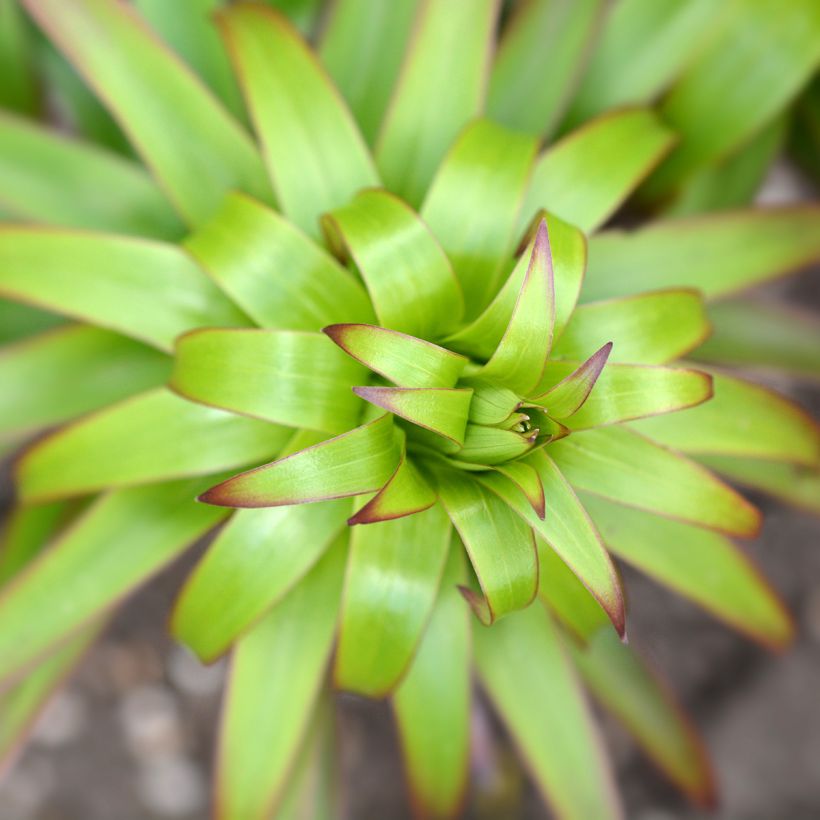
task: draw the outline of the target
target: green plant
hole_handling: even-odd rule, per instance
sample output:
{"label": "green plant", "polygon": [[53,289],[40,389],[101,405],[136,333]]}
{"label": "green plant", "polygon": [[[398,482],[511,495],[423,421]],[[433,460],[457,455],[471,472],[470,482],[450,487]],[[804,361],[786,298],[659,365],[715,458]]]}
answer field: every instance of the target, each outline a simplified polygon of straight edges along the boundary
{"label": "green plant", "polygon": [[[507,104],[532,42],[498,51],[484,119],[482,90],[497,7],[493,2],[447,3],[379,5],[370,42],[354,12],[373,14],[377,6],[346,2],[328,29],[321,50],[356,119],[286,19],[258,5],[240,2],[218,16],[260,145],[255,144],[205,87],[143,29],[130,10],[110,0],[27,0],[27,9],[103,100],[158,182],[137,164],[7,115],[0,117],[0,175],[4,208],[43,227],[6,225],[0,232],[0,294],[80,321],[10,345],[0,357],[0,376],[10,385],[2,428],[9,445],[55,424],[70,423],[29,447],[16,466],[20,500],[0,564],[0,677],[15,684],[4,694],[0,749],[9,748],[28,718],[102,628],[117,601],[239,508],[219,533],[183,590],[172,620],[173,633],[208,661],[235,646],[217,772],[219,815],[236,820],[287,812],[305,784],[315,792],[328,732],[329,656],[336,686],[371,696],[391,695],[419,809],[440,816],[456,811],[465,785],[472,665],[559,816],[616,816],[617,800],[575,674],[625,723],[673,781],[702,803],[712,799],[711,777],[696,737],[664,690],[624,642],[624,600],[608,549],[767,645],[786,645],[792,628],[780,603],[728,537],[754,536],[760,520],[753,506],[702,466],[652,439],[708,459],[772,462],[784,470],[817,470],[820,442],[816,425],[788,401],[741,379],[670,365],[697,348],[710,332],[702,297],[722,296],[820,256],[817,209],[753,212],[652,226],[630,235],[597,230],[670,151],[676,134],[644,106],[608,112],[538,154],[541,133],[562,121],[564,83],[538,99],[537,123],[508,122],[527,106]],[[710,174],[725,145],[707,146],[671,162],[642,192],[644,199],[665,198],[678,172]],[[224,54],[204,47],[187,57],[243,116]],[[137,3],[160,23],[182,6]],[[609,108],[583,109],[583,86],[565,122]],[[394,92],[401,54],[413,19],[418,27]],[[784,88],[808,75],[806,49]],[[20,324],[51,319],[6,307]],[[373,160],[359,129],[372,142],[384,118]]]}

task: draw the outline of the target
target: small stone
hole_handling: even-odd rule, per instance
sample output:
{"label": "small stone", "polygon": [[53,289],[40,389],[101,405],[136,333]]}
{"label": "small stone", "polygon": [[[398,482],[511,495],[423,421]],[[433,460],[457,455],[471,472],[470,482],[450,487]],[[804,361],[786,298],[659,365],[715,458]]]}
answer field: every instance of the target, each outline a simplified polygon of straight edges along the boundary
{"label": "small stone", "polygon": [[154,758],[143,765],[138,775],[138,790],[141,801],[151,811],[162,816],[175,817],[190,815],[201,810],[204,806],[206,799],[206,789],[205,780],[200,770],[188,758],[172,755]]}
{"label": "small stone", "polygon": [[134,689],[127,694],[120,705],[119,716],[129,748],[136,757],[144,759],[155,755],[179,753],[184,746],[182,729],[176,700],[170,689],[160,686],[145,686]]}
{"label": "small stone", "polygon": [[221,689],[225,675],[225,661],[219,661],[211,665],[204,665],[184,647],[175,646],[172,650],[168,659],[168,674],[173,684],[181,691],[189,695],[204,697],[217,695]]}
{"label": "small stone", "polygon": [[50,748],[57,748],[70,744],[82,733],[87,721],[87,708],[85,700],[78,693],[70,691],[64,691],[58,693],[48,705],[37,724],[32,736],[32,742]]}

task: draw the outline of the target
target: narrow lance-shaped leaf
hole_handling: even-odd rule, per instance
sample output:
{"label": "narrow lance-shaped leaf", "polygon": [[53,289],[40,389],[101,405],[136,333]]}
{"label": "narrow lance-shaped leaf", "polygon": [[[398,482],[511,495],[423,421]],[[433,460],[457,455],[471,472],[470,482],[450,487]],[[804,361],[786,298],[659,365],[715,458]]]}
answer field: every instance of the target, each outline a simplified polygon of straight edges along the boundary
{"label": "narrow lance-shaped leaf", "polygon": [[258,4],[244,2],[220,12],[219,19],[259,136],[278,202],[284,214],[300,228],[315,238],[319,235],[318,215],[344,204],[358,189],[378,184],[378,178],[365,145],[349,112],[322,68],[299,35],[283,17]]}
{"label": "narrow lance-shaped leaf", "polygon": [[546,516],[546,501],[544,484],[538,471],[529,462],[518,460],[495,466],[497,471],[515,484],[522,492],[538,517],[543,520]]}
{"label": "narrow lance-shaped leaf", "polygon": [[[588,359],[539,396],[533,398],[543,403],[554,418],[565,418],[574,414],[582,407],[596,383],[606,363],[612,349],[612,343],[608,342]],[[555,363],[549,363],[545,375],[551,375]]]}
{"label": "narrow lance-shaped leaf", "polygon": [[210,215],[228,191],[237,188],[265,199],[270,197],[262,163],[250,139],[197,78],[142,25],[136,13],[128,5],[110,0],[22,0],[27,9],[112,112],[188,223],[195,224]]}
{"label": "narrow lance-shaped leaf", "polygon": [[27,114],[33,113],[37,106],[37,94],[34,70],[34,52],[32,39],[26,28],[24,16],[17,0],[0,0],[0,79],[0,104],[3,108]]}

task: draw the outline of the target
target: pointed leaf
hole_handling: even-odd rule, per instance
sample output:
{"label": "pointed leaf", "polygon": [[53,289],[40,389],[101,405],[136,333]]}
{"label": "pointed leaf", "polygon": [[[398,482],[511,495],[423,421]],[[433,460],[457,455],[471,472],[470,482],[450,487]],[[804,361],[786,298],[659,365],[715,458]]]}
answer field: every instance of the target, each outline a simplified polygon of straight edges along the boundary
{"label": "pointed leaf", "polygon": [[530,433],[522,433],[495,427],[489,427],[481,425],[468,424],[465,437],[464,447],[457,451],[457,457],[460,462],[465,462],[483,466],[502,464],[520,457],[532,449],[535,445],[539,430],[534,430]]}
{"label": "pointed leaf", "polygon": [[293,590],[238,644],[232,661],[221,725],[217,765],[216,817],[222,819],[263,820],[271,815],[282,796],[297,752],[307,733],[312,710],[316,703],[332,643],[336,624],[346,550],[346,536],[339,539],[300,584]]}
{"label": "pointed leaf", "polygon": [[0,0],[0,79],[0,107],[29,114],[34,112],[38,103],[34,65],[34,50],[32,40],[25,24],[25,18],[17,0]]}
{"label": "pointed leaf", "polygon": [[538,471],[530,464],[524,461],[512,461],[506,464],[495,466],[496,470],[515,484],[525,496],[536,515],[543,520],[546,514],[546,505],[545,490]]}
{"label": "pointed leaf", "polygon": [[621,817],[617,796],[595,726],[570,663],[561,646],[555,626],[542,605],[535,605],[488,629],[474,627],[473,634],[479,677],[491,700],[514,738],[537,785],[558,816],[567,820],[604,820]]}
{"label": "pointed leaf", "polygon": [[352,532],[341,611],[339,638],[334,671],[335,682],[338,687],[372,697],[381,697],[393,690],[411,662],[433,608],[451,540],[451,526],[446,514],[438,505],[423,512],[398,519],[355,528]]}
{"label": "pointed leaf", "polygon": [[378,178],[367,149],[349,112],[322,68],[299,34],[282,16],[254,3],[240,3],[220,12],[219,20],[263,147],[263,152],[279,205],[287,218],[314,238],[319,236],[318,215],[344,204],[358,189],[378,184]]}
{"label": "pointed leaf", "polygon": [[412,336],[371,325],[359,324],[338,324],[323,328],[323,332],[348,354],[364,364],[370,369],[402,387],[453,388],[467,363],[467,359],[446,349]]}
{"label": "pointed leaf", "polygon": [[449,261],[428,227],[406,204],[386,191],[369,190],[358,194],[351,203],[323,218],[323,224],[331,245],[351,256],[366,285],[381,325],[388,328],[424,338],[435,338],[449,330],[459,321],[463,313],[463,297]]}
{"label": "pointed leaf", "polygon": [[239,507],[269,507],[310,502],[362,494],[378,490],[394,473],[400,457],[399,444],[393,425],[392,416],[386,414],[351,431],[227,480],[204,493],[199,499],[209,504]]}
{"label": "pointed leaf", "polygon": [[0,232],[0,294],[115,330],[166,350],[171,349],[175,336],[195,327],[213,325],[242,326],[248,321],[218,290],[185,254],[175,246],[121,237],[53,230],[4,227]]}
{"label": "pointed leaf", "polygon": [[350,508],[349,502],[343,499],[312,505],[238,511],[222,530],[187,580],[175,605],[171,625],[174,636],[193,650],[204,661],[211,662],[228,649],[231,643],[251,626],[297,584],[318,560],[343,528]]}
{"label": "pointed leaf", "polygon": [[153,37],[128,5],[110,0],[23,0],[25,7],[114,115],[187,222],[194,224],[209,216],[229,190],[240,189],[264,199],[270,196],[259,156],[249,138],[202,84],[173,53]]}
{"label": "pointed leaf", "polygon": [[[588,359],[535,399],[541,401],[553,417],[561,419],[573,415],[583,406],[596,383],[612,350],[612,343],[608,342]],[[544,375],[552,381],[555,377],[557,369],[564,366],[564,362],[548,362]]]}
{"label": "pointed leaf", "polygon": [[374,315],[367,294],[361,284],[331,256],[286,220],[268,208],[244,195],[233,194],[228,196],[216,216],[185,241],[185,246],[225,293],[250,317],[262,327],[317,331],[332,321],[373,321]]}
{"label": "pointed leaf", "polygon": [[517,394],[505,387],[478,379],[468,379],[462,383],[474,388],[474,396],[470,406],[469,420],[477,425],[495,425],[506,421],[520,406],[522,402]]}
{"label": "pointed leaf", "polygon": [[55,502],[46,505],[30,506],[16,506],[7,514],[0,543],[0,587],[5,584],[36,556],[56,534],[63,527],[69,523],[75,510],[69,502]]}
{"label": "pointed leaf", "polygon": [[452,0],[448,4],[425,3],[421,8],[412,39],[377,142],[376,159],[386,186],[415,207],[420,203],[436,168],[459,132],[481,110],[489,61],[491,39],[498,7],[498,0]]}

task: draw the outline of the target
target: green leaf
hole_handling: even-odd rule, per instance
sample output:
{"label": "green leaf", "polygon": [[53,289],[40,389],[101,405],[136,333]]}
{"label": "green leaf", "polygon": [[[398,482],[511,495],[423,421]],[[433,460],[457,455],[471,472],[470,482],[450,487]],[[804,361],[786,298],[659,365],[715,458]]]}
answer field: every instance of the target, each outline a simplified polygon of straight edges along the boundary
{"label": "green leaf", "polygon": [[378,184],[378,177],[365,145],[349,112],[317,60],[299,35],[284,18],[258,4],[242,3],[221,11],[219,19],[257,131],[279,205],[286,217],[314,238],[319,236],[318,216],[343,204],[359,189]]}
{"label": "green leaf", "polygon": [[[566,418],[551,406],[548,394],[538,399],[539,404],[543,403],[549,413],[562,421],[573,430],[580,430],[663,414],[669,414],[707,402],[712,396],[712,378],[707,374],[691,369],[636,365],[610,364],[604,368],[582,407]],[[553,384],[557,386],[572,375],[577,367],[575,363],[554,361],[548,363],[540,388]],[[674,427],[679,417],[676,413],[669,426]]]}
{"label": "green leaf", "polygon": [[528,395],[538,384],[552,346],[555,317],[555,291],[551,252],[546,224],[543,220],[539,226],[526,274],[508,325],[500,342],[488,362],[478,374],[481,378],[501,384],[522,395]]}
{"label": "green leaf", "polygon": [[299,31],[306,35],[310,34],[321,11],[322,0],[261,0],[288,17],[292,24],[297,27]]}
{"label": "green leaf", "polygon": [[0,0],[0,107],[27,114],[34,113],[38,105],[36,82],[34,72],[34,48],[18,0]]}
{"label": "green leaf", "polygon": [[820,379],[820,363],[817,352],[820,347],[820,329],[814,314],[794,308],[769,304],[770,301],[734,300],[709,305],[708,314],[714,329],[713,335],[692,354],[699,361],[726,364],[746,368],[784,370],[795,376],[815,380]]}
{"label": "green leaf", "polygon": [[436,471],[439,497],[466,549],[479,583],[483,597],[470,589],[462,588],[468,601],[483,624],[487,625],[510,612],[527,607],[536,595],[538,583],[538,566],[533,533],[530,527],[498,497],[472,478],[457,470]]}
{"label": "green leaf", "polygon": [[625,295],[651,288],[690,287],[700,289],[707,299],[723,297],[779,277],[820,259],[820,207],[795,206],[696,216],[660,222],[636,231],[607,231],[592,238],[584,294],[586,300]]}
{"label": "green leaf", "polygon": [[237,646],[232,662],[221,726],[217,765],[216,817],[222,819],[263,820],[271,815],[282,796],[297,752],[308,731],[310,718],[318,697],[335,631],[346,550],[345,535],[338,539],[303,581],[280,602]]}
{"label": "green leaf", "polygon": [[465,443],[462,449],[457,451],[457,457],[460,462],[483,466],[501,464],[520,457],[532,449],[536,441],[538,431],[534,431],[530,434],[525,434],[505,429],[472,424],[468,424],[465,437]]}
{"label": "green leaf", "polygon": [[194,225],[210,215],[228,191],[237,188],[264,199],[270,196],[262,164],[253,143],[198,79],[140,23],[137,14],[126,5],[109,0],[22,0],[30,13],[110,110],[187,222]]}
{"label": "green leaf", "polygon": [[338,324],[322,328],[324,332],[349,355],[361,362],[373,371],[402,387],[417,388],[453,388],[467,363],[467,359],[444,348],[418,338],[376,326],[363,324]]}
{"label": "green leaf", "polygon": [[783,604],[764,579],[759,569],[728,539],[718,534],[615,504],[584,492],[582,499],[611,551],[649,576],[693,601],[734,628],[769,646],[782,647],[792,640],[794,627]]}
{"label": "green leaf", "polygon": [[399,444],[390,414],[386,414],[349,432],[310,447],[271,463],[234,477],[208,490],[199,499],[209,504],[240,507],[265,507],[296,504],[362,494],[376,491],[392,476],[400,459]]}
{"label": "green leaf", "polygon": [[216,216],[185,242],[185,246],[225,293],[250,317],[262,327],[317,331],[327,324],[336,321],[373,321],[374,314],[367,295],[361,284],[332,257],[281,216],[246,196],[233,194],[228,196]]}
{"label": "green leaf", "polygon": [[394,694],[393,703],[405,763],[415,804],[432,817],[448,817],[456,815],[465,791],[468,773],[471,692],[469,611],[456,588],[466,580],[463,553],[458,541],[454,540],[444,572],[435,607],[410,668]]}
{"label": "green leaf", "polygon": [[474,627],[473,634],[479,679],[518,745],[537,786],[558,817],[568,820],[620,818],[617,795],[595,727],[569,660],[562,648],[556,628],[543,606],[535,605],[488,629]]}
{"label": "green leaf", "polygon": [[725,23],[690,65],[663,101],[660,111],[663,117],[682,137],[679,147],[658,170],[646,188],[647,195],[662,197],[694,172],[722,158],[754,135],[783,110],[810,78],[820,61],[820,6],[813,0],[794,0],[787,4],[772,0],[738,0],[728,12]]}
{"label": "green leaf", "polygon": [[552,353],[553,357],[575,361],[580,360],[609,341],[614,344],[608,362],[637,363],[650,365],[670,362],[696,348],[709,334],[710,327],[701,297],[696,291],[682,289],[642,293],[637,295],[580,305],[573,314],[563,334],[557,339]]}
{"label": "green leaf", "polygon": [[38,554],[55,534],[70,521],[73,512],[72,505],[67,502],[56,502],[50,504],[35,506],[16,506],[6,515],[0,547],[0,587],[5,584]]}
{"label": "green leaf", "polygon": [[[527,463],[537,470],[547,501],[547,514],[543,520],[539,519],[521,492],[504,477],[487,473],[480,480],[487,486],[543,538],[587,588],[592,596],[598,601],[619,632],[624,633],[625,617],[623,596],[615,569],[589,517],[572,489],[553,461],[541,451],[528,457]],[[543,583],[550,583],[546,575]]]}
{"label": "green leaf", "polygon": [[385,327],[425,338],[435,338],[452,329],[463,315],[463,296],[446,255],[425,223],[402,201],[388,192],[380,190],[368,190],[360,193],[348,204],[323,218],[323,225],[331,245],[352,258],[366,285],[381,325]]}
{"label": "green leaf", "polygon": [[664,683],[651,671],[630,646],[624,645],[612,629],[604,629],[595,634],[584,648],[570,640],[565,643],[582,678],[600,704],[617,718],[670,780],[699,805],[709,807],[716,803],[715,786],[709,762],[703,743]]}
{"label": "green leaf", "polygon": [[435,175],[420,212],[450,259],[465,296],[467,317],[472,317],[479,313],[498,290],[498,279],[519,238],[516,232],[519,211],[529,179],[537,147],[537,139],[506,129],[491,121],[480,119],[467,126],[449,151]]}
{"label": "green leaf", "polygon": [[354,387],[353,392],[372,404],[446,438],[460,445],[464,445],[464,438],[470,404],[473,393],[472,389],[438,388],[362,387]]}
{"label": "green leaf", "polygon": [[175,336],[193,328],[211,325],[242,326],[248,321],[219,291],[185,254],[175,246],[129,238],[66,231],[7,227],[0,230],[0,294],[109,328],[166,350],[171,350]]}
{"label": "green leaf", "polygon": [[494,466],[496,471],[514,483],[524,495],[538,517],[543,520],[546,514],[546,502],[544,485],[538,472],[532,465],[524,461],[512,461],[505,464]]}
{"label": "green leaf", "polygon": [[479,425],[495,425],[506,421],[521,405],[521,400],[516,393],[506,388],[490,382],[486,382],[479,379],[466,379],[462,383],[474,388],[474,396],[470,406],[469,421]]}
{"label": "green leaf", "polygon": [[487,106],[489,115],[506,126],[537,135],[550,134],[557,125],[562,114],[571,99],[596,35],[599,22],[606,8],[600,0],[535,0],[535,2],[520,3],[507,23],[496,54],[489,85]]}
{"label": "green leaf", "polygon": [[670,149],[674,141],[673,134],[652,111],[644,109],[617,111],[595,119],[563,138],[544,152],[536,164],[521,213],[520,226],[522,230],[539,209],[545,209],[576,225],[588,234],[599,227],[609,218]]}
{"label": "green leaf", "polygon": [[63,318],[52,313],[46,312],[28,305],[0,298],[0,342],[5,343],[29,339],[42,332],[48,331],[65,324]]}
{"label": "green leaf", "polygon": [[71,139],[9,114],[0,113],[0,204],[18,219],[58,226],[95,229],[167,239],[178,239],[184,230],[161,191],[138,165],[113,153]]}
{"label": "green leaf", "polygon": [[534,401],[540,401],[548,410],[552,417],[562,419],[573,415],[583,406],[599,378],[612,349],[612,343],[608,342],[584,362],[564,376],[559,376],[561,369],[565,369],[565,362],[547,362],[544,375],[553,385],[541,395],[534,397]]}
{"label": "green leaf", "polygon": [[321,57],[336,85],[345,98],[367,141],[372,143],[388,104],[391,91],[397,78],[419,5],[419,0],[393,0],[387,3],[368,0],[337,0],[331,7],[319,47]]}
{"label": "green leaf", "polygon": [[188,402],[163,388],[141,394],[109,407],[57,431],[30,448],[18,464],[17,479],[21,498],[35,502],[90,493],[105,489],[208,474],[261,461],[274,455],[282,448],[290,433],[286,429]]}
{"label": "green leaf", "polygon": [[410,664],[434,605],[451,538],[451,525],[444,511],[436,505],[423,512],[398,519],[357,527],[352,531],[340,620],[340,631],[334,671],[335,684],[340,688],[372,697],[381,697],[393,690]]}
{"label": "green leaf", "polygon": [[667,446],[692,454],[707,454],[739,456],[820,466],[820,427],[802,408],[767,388],[736,378],[714,374],[714,400],[670,418],[647,419],[634,424],[636,429]]}
{"label": "green leaf", "polygon": [[761,520],[759,511],[744,498],[697,464],[622,426],[585,431],[553,443],[548,452],[574,488],[599,495],[624,505],[733,535],[752,538],[759,532]]}
{"label": "green leaf", "polygon": [[5,680],[31,665],[52,647],[100,614],[109,610],[135,587],[145,581],[224,517],[224,511],[191,503],[202,483],[201,479],[112,492],[100,499],[39,557],[20,573],[12,584],[0,594],[0,678]]}
{"label": "green leaf", "polygon": [[495,0],[452,0],[446,4],[426,3],[422,6],[411,42],[377,142],[376,157],[385,185],[415,207],[419,204],[443,156],[463,127],[481,110],[490,55],[490,48],[498,5]]}
{"label": "green leaf", "polygon": [[95,410],[166,381],[170,370],[170,358],[153,349],[105,330],[73,325],[58,329],[0,348],[0,425],[0,436],[26,434]]}
{"label": "green leaf", "polygon": [[[547,224],[555,288],[555,314],[554,335],[558,337],[569,320],[579,295],[586,262],[586,239],[578,229],[544,211],[538,215],[538,224],[543,218]],[[489,359],[500,342],[512,316],[529,264],[534,247],[534,235],[497,295],[479,317],[447,339],[447,344],[480,359]]]}
{"label": "green leaf", "polygon": [[232,643],[295,586],[314,565],[343,528],[350,509],[350,501],[341,499],[312,505],[238,511],[222,530],[187,580],[175,605],[171,625],[174,636],[192,649],[203,660],[210,662],[227,650]]}
{"label": "green leaf", "polygon": [[357,424],[363,406],[349,388],[366,377],[365,368],[337,348],[323,334],[284,330],[236,330],[205,329],[191,332],[177,339],[175,364],[170,386],[180,394],[194,401],[276,423],[336,434],[346,431]]}

